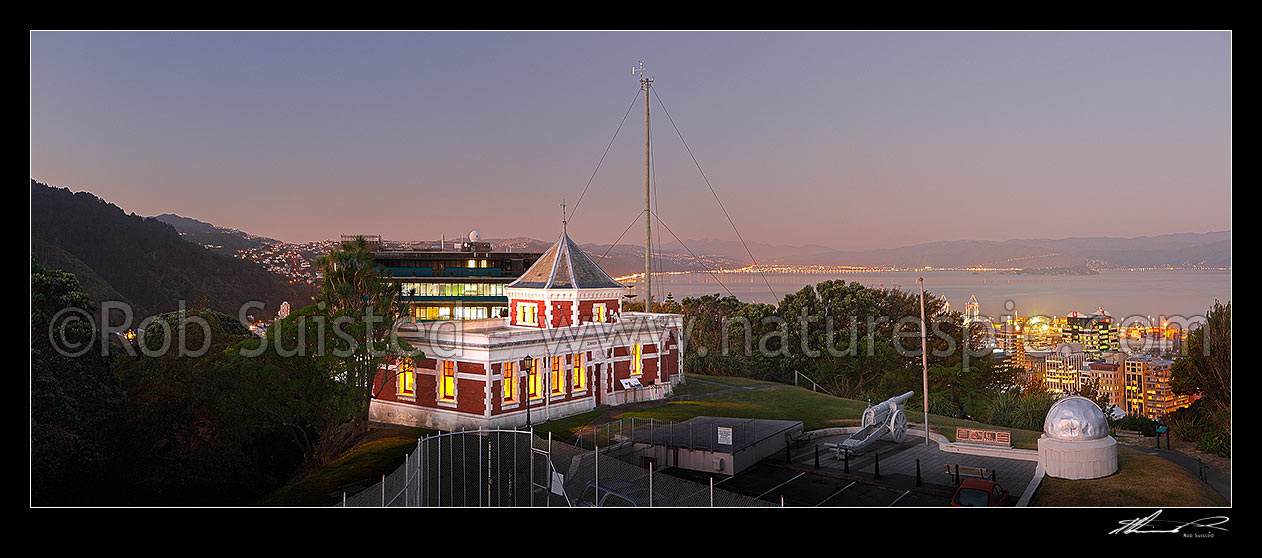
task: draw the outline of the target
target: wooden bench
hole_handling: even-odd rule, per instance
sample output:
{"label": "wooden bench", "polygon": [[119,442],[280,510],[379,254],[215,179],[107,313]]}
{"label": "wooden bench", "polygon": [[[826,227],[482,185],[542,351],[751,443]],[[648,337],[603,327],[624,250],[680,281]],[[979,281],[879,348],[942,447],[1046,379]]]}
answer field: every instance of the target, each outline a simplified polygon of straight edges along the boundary
{"label": "wooden bench", "polygon": [[960,477],[966,477],[964,476],[986,479],[991,477],[993,470],[980,467],[962,466],[957,466],[949,464],[944,464],[944,472],[954,479],[957,469]]}
{"label": "wooden bench", "polygon": [[1143,433],[1139,431],[1132,430],[1114,429],[1114,435],[1118,436],[1137,437],[1144,437]]}

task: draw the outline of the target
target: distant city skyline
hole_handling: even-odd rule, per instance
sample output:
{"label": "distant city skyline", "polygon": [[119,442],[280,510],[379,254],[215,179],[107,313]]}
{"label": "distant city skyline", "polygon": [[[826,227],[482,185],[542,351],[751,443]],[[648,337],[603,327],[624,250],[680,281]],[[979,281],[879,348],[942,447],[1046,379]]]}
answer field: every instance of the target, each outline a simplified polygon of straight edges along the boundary
{"label": "distant city skyline", "polygon": [[[643,58],[660,98],[746,240],[769,244],[817,244],[841,250],[889,248],[945,240],[995,240],[1097,236],[1130,237],[1231,230],[1231,32],[318,32],[32,32],[31,37],[31,178],[54,186],[87,191],[138,215],[172,213],[289,242],[325,240],[343,233],[381,234],[389,239],[418,240],[457,236],[477,227],[487,238],[528,237],[551,241],[559,232],[562,199],[572,209],[639,87],[629,68]],[[612,243],[643,207],[643,108],[636,103],[569,225],[572,236],[582,243]],[[656,176],[661,218],[681,239],[737,239],[655,97],[652,101]],[[643,225],[622,239],[627,245],[642,242]]]}

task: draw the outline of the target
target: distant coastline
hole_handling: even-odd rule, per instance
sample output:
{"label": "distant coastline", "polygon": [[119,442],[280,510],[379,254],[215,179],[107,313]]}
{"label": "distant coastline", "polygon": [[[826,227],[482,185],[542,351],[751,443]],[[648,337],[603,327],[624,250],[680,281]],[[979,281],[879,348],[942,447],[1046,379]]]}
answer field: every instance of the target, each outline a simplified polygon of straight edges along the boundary
{"label": "distant coastline", "polygon": [[1059,276],[1077,276],[1100,275],[1100,272],[1086,266],[1068,266],[1066,267],[1028,268],[999,272],[999,274],[1010,275],[1036,275]]}

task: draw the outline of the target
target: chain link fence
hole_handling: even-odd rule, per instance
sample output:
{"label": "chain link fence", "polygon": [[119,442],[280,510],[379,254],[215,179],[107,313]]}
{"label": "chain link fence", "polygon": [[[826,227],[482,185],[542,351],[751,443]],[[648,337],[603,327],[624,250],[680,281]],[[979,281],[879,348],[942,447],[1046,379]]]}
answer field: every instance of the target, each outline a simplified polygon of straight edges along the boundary
{"label": "chain link fence", "polygon": [[[619,453],[617,446],[597,448],[594,444],[600,437],[594,434],[587,439],[594,445],[590,449],[540,437],[528,430],[483,430],[441,433],[419,440],[416,448],[405,457],[405,463],[368,488],[353,494],[343,494],[340,507],[507,507],[593,506],[598,507],[661,506],[769,506],[773,504],[675,477],[610,456]],[[611,428],[603,428],[607,440]],[[624,458],[635,458],[624,451]]]}

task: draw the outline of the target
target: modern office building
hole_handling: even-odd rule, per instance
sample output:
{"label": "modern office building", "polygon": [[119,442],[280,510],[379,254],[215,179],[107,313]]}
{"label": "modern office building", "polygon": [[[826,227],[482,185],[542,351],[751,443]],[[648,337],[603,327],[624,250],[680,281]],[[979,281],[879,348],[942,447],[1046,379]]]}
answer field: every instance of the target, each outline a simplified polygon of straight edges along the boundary
{"label": "modern office building", "polygon": [[508,298],[503,289],[534,264],[541,255],[537,253],[494,251],[490,243],[482,242],[478,231],[473,231],[466,240],[448,247],[447,243],[424,249],[388,249],[381,247],[379,236],[373,253],[374,262],[390,280],[399,284],[407,315],[418,320],[463,320],[492,318],[506,316],[508,311]]}
{"label": "modern office building", "polygon": [[1065,324],[1061,330],[1062,340],[1066,343],[1081,343],[1087,352],[1110,352],[1120,350],[1120,339],[1117,325],[1107,311],[1100,308],[1094,313],[1088,314],[1077,312],[1071,312],[1065,319]]}

